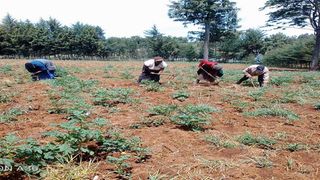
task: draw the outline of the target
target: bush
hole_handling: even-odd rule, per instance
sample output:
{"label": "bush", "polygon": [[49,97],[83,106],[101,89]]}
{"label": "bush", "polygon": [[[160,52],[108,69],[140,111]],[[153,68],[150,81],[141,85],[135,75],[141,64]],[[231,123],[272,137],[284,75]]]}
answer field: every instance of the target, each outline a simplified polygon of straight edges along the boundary
{"label": "bush", "polygon": [[215,112],[219,111],[218,110],[214,108],[207,105],[189,105],[179,109],[177,114],[171,117],[171,121],[175,122],[174,123],[191,130],[196,131],[202,130],[204,125],[206,125],[210,124],[210,118],[209,113]]}

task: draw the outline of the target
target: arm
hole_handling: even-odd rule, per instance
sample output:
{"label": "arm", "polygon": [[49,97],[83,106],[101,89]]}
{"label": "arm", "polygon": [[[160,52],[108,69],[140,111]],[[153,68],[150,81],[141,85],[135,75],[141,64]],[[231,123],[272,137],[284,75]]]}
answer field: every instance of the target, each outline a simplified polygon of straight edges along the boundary
{"label": "arm", "polygon": [[252,77],[250,73],[249,72],[250,68],[248,67],[242,71],[244,72],[244,73],[246,77],[251,78]]}

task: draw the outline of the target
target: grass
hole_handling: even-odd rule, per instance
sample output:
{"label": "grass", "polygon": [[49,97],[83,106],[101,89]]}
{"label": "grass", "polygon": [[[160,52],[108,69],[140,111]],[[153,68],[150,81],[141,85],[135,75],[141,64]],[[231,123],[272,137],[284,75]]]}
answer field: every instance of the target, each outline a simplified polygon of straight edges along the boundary
{"label": "grass", "polygon": [[71,158],[71,159],[66,162],[67,163],[60,164],[48,165],[45,172],[43,174],[43,179],[46,180],[61,180],[59,179],[71,180],[92,179],[98,169],[98,164],[97,164],[92,161],[86,162],[80,161],[78,164],[75,160],[75,158]]}
{"label": "grass", "polygon": [[282,109],[278,107],[272,107],[270,108],[259,108],[254,111],[250,112],[245,112],[244,115],[258,117],[266,117],[271,116],[278,117],[282,117],[286,118],[290,120],[297,120],[301,118],[296,114],[291,111],[284,109]]}
{"label": "grass", "polygon": [[205,136],[205,141],[209,142],[211,144],[216,147],[221,148],[221,147],[226,148],[234,148],[238,145],[237,144],[233,142],[228,140],[224,140],[224,139],[218,136],[212,135],[209,135]]}

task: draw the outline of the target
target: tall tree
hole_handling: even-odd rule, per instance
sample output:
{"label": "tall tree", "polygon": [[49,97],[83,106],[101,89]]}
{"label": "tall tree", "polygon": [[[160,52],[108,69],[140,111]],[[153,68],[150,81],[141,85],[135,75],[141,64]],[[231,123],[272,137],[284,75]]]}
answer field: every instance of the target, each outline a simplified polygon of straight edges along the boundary
{"label": "tall tree", "polygon": [[185,24],[183,25],[192,24],[201,26],[204,30],[203,58],[208,60],[209,54],[210,29],[212,29],[214,35],[221,34],[220,32],[216,33],[221,30],[226,30],[231,28],[235,28],[237,23],[237,8],[235,7],[235,3],[228,0],[179,0],[177,1],[173,1],[169,6],[169,10],[168,14],[170,18],[172,18],[176,21],[181,21]]}
{"label": "tall tree", "polygon": [[262,7],[262,10],[268,8],[272,10],[269,14],[269,18],[268,22],[270,23],[269,25],[279,24],[283,24],[283,25],[287,24],[290,26],[296,26],[303,27],[311,25],[314,31],[316,37],[316,41],[313,52],[311,60],[312,62],[311,66],[311,70],[315,70],[319,69],[320,45],[320,0],[267,0],[264,7]]}

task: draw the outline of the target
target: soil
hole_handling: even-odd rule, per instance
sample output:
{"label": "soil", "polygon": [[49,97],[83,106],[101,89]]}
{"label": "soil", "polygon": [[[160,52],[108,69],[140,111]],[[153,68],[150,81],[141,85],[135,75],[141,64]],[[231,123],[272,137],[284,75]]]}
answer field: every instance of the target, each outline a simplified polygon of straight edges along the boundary
{"label": "soil", "polygon": [[[184,70],[189,69],[196,71],[197,63],[169,63],[168,73],[179,73],[172,81],[168,75],[161,78],[163,90],[159,92],[147,92],[145,88],[135,83],[140,72],[142,62],[135,61],[117,62],[87,61],[53,61],[56,65],[67,69],[73,75],[85,80],[98,80],[98,87],[105,88],[121,87],[134,89],[134,98],[139,99],[140,103],[117,104],[117,112],[111,113],[105,108],[100,106],[94,106],[93,116],[105,117],[127,137],[137,136],[141,138],[143,145],[151,150],[151,157],[142,163],[130,162],[132,169],[132,179],[148,179],[151,175],[160,176],[164,179],[295,179],[320,179],[319,169],[320,149],[320,113],[310,104],[287,103],[281,105],[299,115],[300,119],[295,121],[290,121],[281,117],[247,117],[226,99],[235,97],[231,95],[245,94],[255,87],[236,85],[230,82],[221,82],[219,86],[209,85],[205,83],[199,84],[194,84],[193,74],[188,74],[189,79],[184,79]],[[0,114],[14,107],[20,107],[28,112],[17,117],[16,121],[0,124],[0,136],[2,137],[9,133],[15,132],[19,137],[24,138],[32,137],[42,142],[49,141],[41,136],[42,133],[53,129],[52,124],[66,121],[65,114],[51,114],[47,111],[52,107],[48,94],[51,87],[46,83],[40,81],[36,82],[29,81],[29,75],[24,68],[25,60],[0,60],[0,66],[11,65],[13,70],[8,73],[0,73],[0,81],[1,92],[17,93],[11,102],[0,103]],[[204,131],[196,132],[181,128],[168,120],[162,125],[155,127],[142,126],[138,128],[130,128],[135,124],[141,123],[141,119],[148,117],[148,110],[151,106],[172,104],[180,106],[191,104],[206,104],[221,110],[211,114],[212,124],[205,126]],[[247,132],[256,135],[261,135],[275,139],[278,137],[277,142],[272,148],[268,149],[257,146],[248,146],[238,143],[235,139]],[[101,160],[98,165],[97,175],[102,179],[116,179],[116,175],[112,171],[113,166]],[[205,140],[206,135],[214,135],[236,143],[236,147],[231,148],[217,147]],[[186,86],[182,89],[190,93],[190,97],[181,102],[172,98],[171,95],[179,89],[179,82]],[[301,150],[292,152],[286,149],[288,144],[304,144],[306,148]],[[224,69],[231,70],[242,70],[246,65],[236,64],[223,64]],[[254,108],[257,102],[247,97],[241,97],[241,101],[248,102],[250,111]],[[127,70],[134,77],[129,79],[122,78],[121,74]],[[258,165],[266,159],[273,164],[269,167],[262,167]],[[267,92],[265,97],[271,100],[277,97],[271,92]],[[104,72],[105,67],[113,65],[112,70],[108,73]],[[292,84],[292,89],[300,84]],[[18,82],[17,77],[23,79]],[[239,74],[239,79],[243,75]]]}

